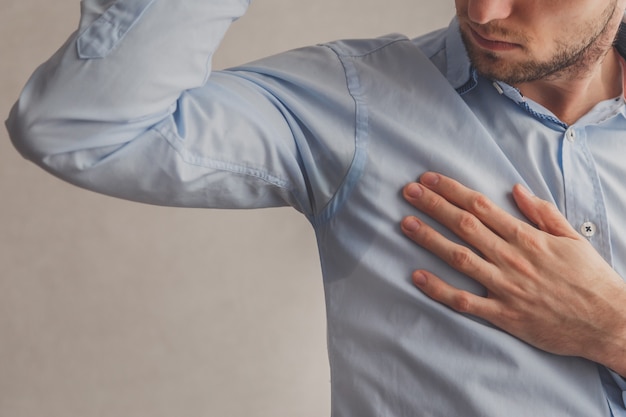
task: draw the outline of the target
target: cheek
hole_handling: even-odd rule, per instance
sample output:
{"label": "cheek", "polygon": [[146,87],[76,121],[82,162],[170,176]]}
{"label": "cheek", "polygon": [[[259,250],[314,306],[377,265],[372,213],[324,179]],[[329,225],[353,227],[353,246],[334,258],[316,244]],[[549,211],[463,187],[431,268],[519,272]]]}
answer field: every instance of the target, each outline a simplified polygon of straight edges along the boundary
{"label": "cheek", "polygon": [[455,0],[455,6],[457,15],[464,16],[467,14],[467,6],[468,0]]}
{"label": "cheek", "polygon": [[527,52],[532,55],[538,60],[542,61],[554,57],[554,55],[567,50],[577,49],[576,46],[580,45],[585,37],[581,26],[576,25],[558,20],[558,22],[543,22],[532,32],[527,32],[526,35],[528,37]]}

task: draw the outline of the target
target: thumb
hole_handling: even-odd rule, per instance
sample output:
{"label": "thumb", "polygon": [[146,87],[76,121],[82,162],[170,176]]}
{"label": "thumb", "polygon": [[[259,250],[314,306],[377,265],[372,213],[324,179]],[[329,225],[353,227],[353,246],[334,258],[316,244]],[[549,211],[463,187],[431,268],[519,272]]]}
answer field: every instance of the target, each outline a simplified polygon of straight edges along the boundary
{"label": "thumb", "polygon": [[580,236],[558,209],[554,204],[536,197],[526,188],[520,184],[516,184],[513,189],[513,197],[518,207],[523,214],[541,230],[552,235],[579,238]]}

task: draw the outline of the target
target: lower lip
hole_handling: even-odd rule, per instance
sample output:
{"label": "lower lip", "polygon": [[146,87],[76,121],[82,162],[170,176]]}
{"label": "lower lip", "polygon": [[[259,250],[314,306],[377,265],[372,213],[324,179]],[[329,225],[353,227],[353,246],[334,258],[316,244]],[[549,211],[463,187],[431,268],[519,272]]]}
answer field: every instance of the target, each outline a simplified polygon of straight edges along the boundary
{"label": "lower lip", "polygon": [[517,44],[499,41],[494,41],[486,39],[481,36],[476,32],[474,30],[470,29],[473,37],[476,42],[480,47],[493,51],[501,52],[510,51],[518,48],[520,46]]}

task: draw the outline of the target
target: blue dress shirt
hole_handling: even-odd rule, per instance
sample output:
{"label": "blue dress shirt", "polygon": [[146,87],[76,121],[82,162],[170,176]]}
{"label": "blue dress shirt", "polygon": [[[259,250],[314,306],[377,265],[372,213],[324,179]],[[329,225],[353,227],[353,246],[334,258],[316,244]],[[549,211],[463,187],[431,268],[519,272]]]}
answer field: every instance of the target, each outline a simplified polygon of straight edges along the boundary
{"label": "blue dress shirt", "polygon": [[[332,383],[332,415],[336,417],[400,416],[481,417],[563,416],[595,417],[624,414],[622,379],[582,358],[557,356],[541,351],[476,318],[458,314],[422,295],[409,281],[415,268],[429,269],[457,287],[482,295],[483,287],[406,239],[399,230],[400,219],[414,211],[401,197],[400,189],[427,170],[438,171],[480,191],[520,218],[509,194],[514,183],[524,183],[540,197],[552,201],[622,276],[626,276],[626,183],[623,157],[626,153],[624,98],[603,101],[571,127],[509,86],[478,77],[472,69],[454,21],[450,27],[413,40],[395,35],[375,39],[341,41],[291,51],[226,71],[210,71],[211,56],[231,22],[246,11],[247,0],[121,0],[110,2],[83,0],[80,27],[67,43],[32,76],[6,123],[12,139],[22,154],[47,170],[79,186],[118,197],[155,204],[192,207],[246,208],[291,205],[304,214],[315,228],[323,271],[328,321],[328,345]],[[450,233],[431,221],[434,227],[453,239]]]}

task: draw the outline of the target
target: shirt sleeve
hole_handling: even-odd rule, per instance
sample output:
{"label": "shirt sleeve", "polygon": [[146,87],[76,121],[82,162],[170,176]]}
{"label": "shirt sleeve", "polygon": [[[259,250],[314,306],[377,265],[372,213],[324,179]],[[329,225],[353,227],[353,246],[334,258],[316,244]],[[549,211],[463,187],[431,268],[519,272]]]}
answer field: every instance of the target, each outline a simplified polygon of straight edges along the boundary
{"label": "shirt sleeve", "polygon": [[[112,2],[83,0],[80,27],[51,59],[38,68],[27,84],[6,123],[14,145],[26,157],[52,173],[76,185],[114,196],[154,204],[195,207],[244,208],[290,205],[311,216],[332,198],[344,175],[353,152],[353,127],[347,121],[353,119],[354,105],[346,91],[345,73],[338,58],[330,48],[319,46],[293,51],[236,69],[211,73],[211,58],[229,25],[244,13],[248,5],[248,0],[119,0]],[[325,171],[319,170],[321,160]]]}

